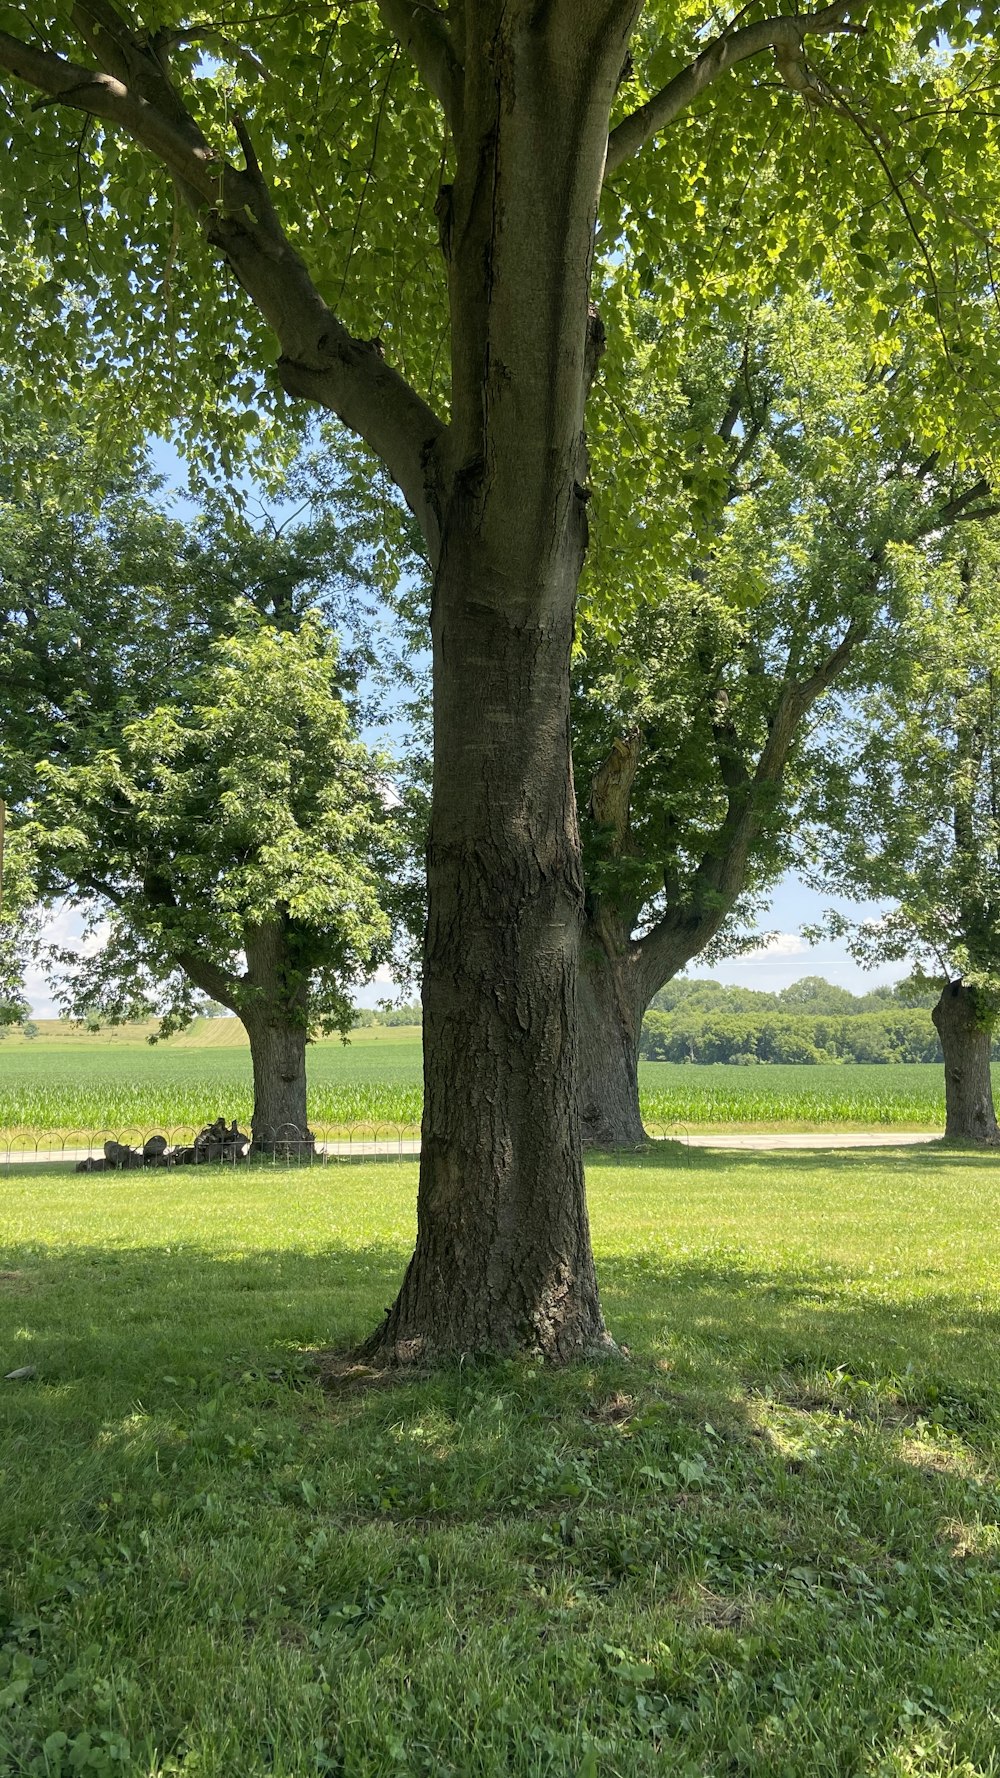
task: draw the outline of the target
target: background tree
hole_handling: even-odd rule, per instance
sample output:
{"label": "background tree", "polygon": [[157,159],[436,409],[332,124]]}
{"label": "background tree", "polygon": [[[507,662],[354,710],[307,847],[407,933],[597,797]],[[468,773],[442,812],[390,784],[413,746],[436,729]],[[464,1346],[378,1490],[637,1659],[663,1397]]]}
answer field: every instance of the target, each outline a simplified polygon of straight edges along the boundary
{"label": "background tree", "polygon": [[255,535],[172,521],[136,488],[125,484],[96,513],[65,515],[21,498],[0,508],[5,764],[40,896],[82,905],[91,927],[108,925],[98,949],[60,953],[62,999],[76,1015],[122,1020],[158,1014],[163,1035],[191,1020],[205,993],[237,1013],[248,1030],[254,1076],[254,1139],[307,1138],[305,1046],[310,1032],[348,1031],[352,1020],[351,991],[390,954],[393,939],[392,880],[403,837],[390,805],[389,763],[359,742],[351,709],[352,673],[343,667],[334,635],[310,602],[333,576],[334,563],[322,549],[327,527]]}
{"label": "background tree", "polygon": [[840,893],[891,904],[883,916],[854,923],[831,913],[824,929],[841,933],[862,962],[912,958],[941,991],[932,1014],[944,1054],[947,1137],[995,1145],[999,1139],[990,1072],[991,1035],[1000,1016],[1000,543],[994,527],[977,527],[959,540],[944,534],[927,544],[922,598],[914,617],[910,649],[897,657],[883,690],[846,706],[837,725],[835,763],[814,806],[818,881]]}
{"label": "background tree", "polygon": [[4,822],[2,892],[0,896],[0,1031],[27,1018],[30,1010],[24,991],[24,973],[39,920],[35,884],[29,849],[24,845],[24,837],[16,824],[11,824],[8,816]]}
{"label": "background tree", "polygon": [[723,985],[715,980],[694,979],[675,980],[657,994],[643,1021],[639,1055],[646,1060],[703,1063],[908,1063],[940,1061],[940,1045],[928,1011],[935,997],[914,993],[911,982],[859,996],[817,977],[805,977],[776,993]]}
{"label": "background tree", "polygon": [[[860,225],[872,265],[901,209],[918,243],[887,257],[883,297],[912,307],[960,421],[975,404],[977,350],[984,241],[955,218],[980,213],[994,124],[967,131],[968,85],[988,77],[992,46],[982,13],[848,1],[792,16],[628,0],[377,1],[328,15],[250,10],[224,24],[169,4],[134,11],[107,0],[86,0],[67,11],[5,7],[0,67],[11,78],[0,243],[30,240],[46,271],[4,317],[11,359],[66,386],[96,370],[112,386],[124,361],[137,423],[165,428],[183,414],[188,435],[230,450],[256,430],[263,371],[278,349],[277,380],[285,393],[334,412],[379,458],[419,519],[432,569],[435,742],[424,967],[425,1101],[416,1251],[398,1300],[374,1344],[389,1354],[529,1346],[561,1358],[606,1343],[589,1240],[578,1129],[575,1010],[582,900],[579,839],[568,747],[570,653],[591,486],[583,421],[606,330],[590,310],[599,210],[608,318],[630,305],[636,277],[655,286],[664,334],[679,338],[702,293],[851,262]],[[611,350],[607,402],[596,416],[602,463],[625,459],[631,427],[610,421],[621,390]],[[910,177],[926,148],[941,162],[933,182]],[[949,343],[960,334],[966,378],[953,378]],[[949,58],[927,56],[939,27],[948,30]]]}
{"label": "background tree", "polygon": [[581,1091],[585,1133],[597,1145],[630,1146],[643,1142],[636,1060],[644,1011],[658,990],[697,955],[719,956],[745,942],[749,914],[792,860],[797,798],[825,768],[830,688],[871,683],[908,643],[912,541],[991,510],[991,491],[981,476],[953,471],[907,436],[912,403],[899,404],[896,386],[906,355],[851,333],[830,301],[798,298],[767,308],[737,336],[720,334],[663,383],[657,383],[657,345],[637,350],[636,375],[646,377],[645,423],[686,441],[687,468],[675,463],[662,484],[650,475],[639,525],[648,509],[674,511],[675,543],[664,568],[649,558],[633,598],[617,602],[618,549],[595,548],[577,666],[574,730],[588,896],[581,964]]}

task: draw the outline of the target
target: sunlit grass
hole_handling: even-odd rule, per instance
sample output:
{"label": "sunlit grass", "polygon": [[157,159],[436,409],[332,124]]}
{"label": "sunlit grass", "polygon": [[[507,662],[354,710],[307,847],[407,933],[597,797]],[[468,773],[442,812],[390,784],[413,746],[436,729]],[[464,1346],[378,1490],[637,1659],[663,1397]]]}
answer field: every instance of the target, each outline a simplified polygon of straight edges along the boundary
{"label": "sunlit grass", "polygon": [[0,1219],[0,1371],[32,1364],[36,1376],[0,1386],[0,1775],[190,1778],[662,1778],[984,1777],[1000,1770],[996,1674],[1000,1651],[1000,1308],[996,1162],[938,1150],[823,1156],[724,1155],[673,1149],[588,1170],[594,1235],[607,1316],[632,1358],[556,1375],[530,1363],[466,1365],[387,1389],[323,1393],[308,1366],[310,1349],[356,1339],[377,1321],[399,1282],[412,1240],[416,1168],[408,1165],[96,1177],[25,1168],[5,1178]]}

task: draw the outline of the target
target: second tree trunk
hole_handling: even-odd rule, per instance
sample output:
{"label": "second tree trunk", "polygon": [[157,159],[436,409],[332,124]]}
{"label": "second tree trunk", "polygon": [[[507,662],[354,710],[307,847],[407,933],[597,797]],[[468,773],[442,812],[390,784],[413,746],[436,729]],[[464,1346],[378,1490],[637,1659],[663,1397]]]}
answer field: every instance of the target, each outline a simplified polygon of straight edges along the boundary
{"label": "second tree trunk", "polygon": [[1000,1140],[993,1099],[990,1061],[991,1033],[979,1020],[975,991],[957,980],[946,985],[931,1015],[939,1035],[944,1056],[946,1105],[946,1138],[994,1145]]}
{"label": "second tree trunk", "polygon": [[244,1017],[250,1040],[254,1087],[254,1108],[252,1126],[253,1145],[257,1149],[295,1149],[312,1146],[313,1138],[307,1127],[306,1030],[302,1025],[284,1025]]}
{"label": "second tree trunk", "polygon": [[586,932],[582,949],[578,998],[581,1126],[585,1146],[603,1149],[637,1149],[647,1141],[638,1099],[638,1047],[643,1011],[625,959],[611,957],[596,933]]}

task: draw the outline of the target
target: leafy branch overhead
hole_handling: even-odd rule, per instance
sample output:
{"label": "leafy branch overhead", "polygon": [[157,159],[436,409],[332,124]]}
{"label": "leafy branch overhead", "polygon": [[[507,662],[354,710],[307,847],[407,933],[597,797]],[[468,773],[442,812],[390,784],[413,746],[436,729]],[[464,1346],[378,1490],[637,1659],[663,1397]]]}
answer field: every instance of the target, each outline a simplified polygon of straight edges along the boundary
{"label": "leafy branch overhead", "polygon": [[[233,449],[272,401],[260,379],[261,323],[278,346],[277,379],[285,393],[336,414],[383,460],[419,519],[432,557],[453,483],[470,441],[454,419],[468,393],[446,378],[450,268],[438,253],[441,218],[449,209],[453,160],[471,151],[465,93],[485,72],[472,59],[469,11],[398,0],[356,6],[331,21],[247,13],[222,25],[177,11],[154,22],[109,0],[85,0],[47,19],[16,5],[0,14],[0,67],[11,81],[6,150],[17,164],[30,151],[48,188],[48,206],[27,228],[12,187],[0,208],[0,227],[13,273],[6,344],[13,363],[17,338],[72,384],[86,368],[114,378],[124,327],[140,366],[130,394],[133,425],[169,423],[176,388],[208,434]],[[952,64],[915,73],[905,62],[906,43],[934,28],[934,8],[881,9],[851,1],[806,12],[713,24],[707,11],[590,3],[618,26],[632,16],[632,41],[606,149],[609,304],[613,312],[629,280],[652,278],[677,316],[699,302],[690,277],[699,262],[713,296],[731,275],[764,275],[752,227],[710,226],[709,217],[729,200],[710,161],[699,102],[716,85],[731,129],[732,194],[744,208],[787,209],[768,231],[782,254],[819,256],[841,278],[848,235],[865,241],[869,258],[913,222],[919,236],[894,254],[935,283],[915,296],[970,311],[942,262],[970,249],[961,225],[971,177],[984,163],[980,116],[973,152],[960,150],[977,56],[949,14]],[[831,120],[821,150],[798,97],[830,82],[835,70],[873,130],[891,138],[882,171],[849,115]],[[915,91],[931,80],[943,90],[933,135],[916,112]],[[830,67],[805,61],[811,45],[827,54]],[[603,375],[617,387],[614,356]]]}

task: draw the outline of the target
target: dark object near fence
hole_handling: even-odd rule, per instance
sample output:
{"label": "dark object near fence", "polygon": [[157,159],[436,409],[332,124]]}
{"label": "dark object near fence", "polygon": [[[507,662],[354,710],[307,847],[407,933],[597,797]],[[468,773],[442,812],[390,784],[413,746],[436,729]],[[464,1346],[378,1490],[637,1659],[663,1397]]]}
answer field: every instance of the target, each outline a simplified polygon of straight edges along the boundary
{"label": "dark object near fence", "polygon": [[246,1159],[250,1146],[250,1138],[239,1130],[235,1119],[228,1127],[225,1118],[219,1117],[210,1125],[202,1129],[191,1146],[170,1148],[166,1138],[160,1135],[149,1137],[140,1150],[111,1139],[105,1142],[103,1158],[88,1158],[77,1163],[76,1172],[83,1173],[198,1164],[205,1162],[238,1162]]}

